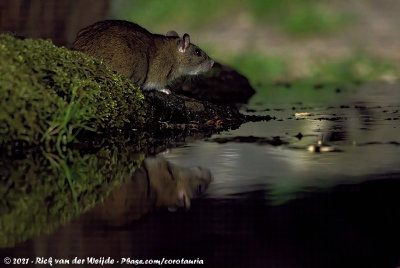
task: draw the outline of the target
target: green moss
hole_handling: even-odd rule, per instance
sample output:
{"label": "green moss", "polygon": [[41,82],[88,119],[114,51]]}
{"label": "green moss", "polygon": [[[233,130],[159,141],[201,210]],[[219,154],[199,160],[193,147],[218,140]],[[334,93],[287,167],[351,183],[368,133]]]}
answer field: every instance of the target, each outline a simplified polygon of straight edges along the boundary
{"label": "green moss", "polygon": [[0,161],[0,247],[11,247],[32,237],[40,234],[53,232],[60,224],[68,222],[74,217],[90,209],[98,202],[104,199],[114,187],[130,179],[135,170],[144,158],[144,154],[134,154],[136,144],[132,147],[126,144],[117,146],[106,146],[94,154],[87,154],[74,150],[69,150],[64,160],[55,154],[46,153],[40,154],[29,154],[23,159],[6,160]]}
{"label": "green moss", "polygon": [[28,39],[24,40],[18,40],[8,35],[0,35],[0,145],[22,140],[30,144],[37,144],[58,145],[65,144],[75,141],[77,135],[83,130],[96,132],[102,129],[119,129],[124,127],[139,128],[143,125],[145,112],[143,108],[144,98],[139,88],[132,85],[129,80],[109,70],[104,63],[81,53],[54,46],[50,41]]}

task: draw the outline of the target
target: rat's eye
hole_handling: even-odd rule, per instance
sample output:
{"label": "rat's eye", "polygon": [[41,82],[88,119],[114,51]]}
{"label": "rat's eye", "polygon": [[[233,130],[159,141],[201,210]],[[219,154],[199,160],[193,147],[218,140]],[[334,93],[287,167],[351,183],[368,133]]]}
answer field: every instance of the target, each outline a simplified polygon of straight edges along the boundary
{"label": "rat's eye", "polygon": [[201,50],[197,48],[196,48],[194,52],[195,55],[197,56],[201,56]]}

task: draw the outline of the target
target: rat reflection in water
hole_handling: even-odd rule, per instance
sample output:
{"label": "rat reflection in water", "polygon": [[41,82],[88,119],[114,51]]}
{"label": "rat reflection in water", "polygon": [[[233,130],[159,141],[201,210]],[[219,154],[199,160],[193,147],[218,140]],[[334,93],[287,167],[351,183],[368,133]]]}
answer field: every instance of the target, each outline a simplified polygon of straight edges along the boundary
{"label": "rat reflection in water", "polygon": [[167,207],[171,211],[175,211],[180,207],[184,208],[188,210],[191,204],[191,199],[203,193],[213,179],[211,172],[205,168],[199,167],[186,168],[177,166],[169,162],[162,158],[149,158],[144,161],[142,166],[133,174],[132,179],[126,183],[115,188],[104,203],[97,206],[89,213],[97,220],[105,221],[109,225],[119,226],[140,218],[145,214],[151,211],[156,207]]}

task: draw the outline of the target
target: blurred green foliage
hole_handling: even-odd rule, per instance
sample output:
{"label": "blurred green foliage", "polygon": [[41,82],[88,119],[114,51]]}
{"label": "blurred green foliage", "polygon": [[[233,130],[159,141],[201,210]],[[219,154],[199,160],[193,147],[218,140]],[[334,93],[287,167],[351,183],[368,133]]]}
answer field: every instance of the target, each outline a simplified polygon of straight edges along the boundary
{"label": "blurred green foliage", "polygon": [[[339,29],[347,24],[351,21],[349,14],[337,12],[329,8],[324,1],[318,0],[253,0],[245,2],[248,8],[255,16],[259,22],[272,24],[276,27],[289,34],[298,36],[332,32]],[[240,3],[244,2],[238,1]]]}
{"label": "blurred green foliage", "polygon": [[240,72],[246,76],[256,86],[263,83],[267,81],[271,81],[283,79],[288,76],[289,68],[288,64],[284,58],[278,57],[267,56],[253,52],[240,54],[232,57],[225,58],[224,63],[233,66]]}
{"label": "blurred green foliage", "polygon": [[[181,25],[188,29],[197,29],[211,25],[220,18],[229,15],[237,1],[232,2],[227,0],[217,1],[208,0],[200,1],[188,1],[182,0],[166,1],[158,0],[154,1],[138,0],[133,1],[125,0],[114,0],[112,13],[114,17],[127,20],[133,21],[143,26],[148,29],[157,28],[158,25]],[[225,8],[227,4],[229,8]]]}
{"label": "blurred green foliage", "polygon": [[[297,81],[320,83],[340,82],[345,83],[357,81],[365,82],[378,80],[393,81],[400,78],[399,65],[390,60],[385,60],[375,56],[358,47],[349,48],[350,53],[339,54],[337,58],[329,55],[329,47],[320,58],[310,53],[300,59],[290,57],[296,53],[285,53],[273,54],[268,47],[262,47],[262,42],[258,43],[247,40],[241,40],[235,48],[227,49],[237,37],[235,33],[235,27],[246,25],[243,29],[239,27],[238,31],[253,31],[259,34],[268,34],[268,38],[278,36],[277,40],[282,37],[288,50],[301,50],[303,45],[314,38],[322,39],[342,32],[358,20],[357,16],[344,8],[327,1],[319,0],[252,0],[248,1],[232,0],[223,0],[219,1],[207,0],[198,1],[172,0],[167,1],[159,0],[113,0],[112,17],[133,21],[153,32],[161,33],[173,28],[179,32],[192,32],[192,39],[196,43],[196,32],[210,39],[198,43],[210,56],[223,63],[230,65],[246,75],[259,92],[266,89],[265,84],[271,84],[284,80],[292,82]],[[224,34],[225,43],[213,42],[212,36],[216,35],[220,27],[225,30],[230,27],[234,30]],[[322,42],[334,46],[334,42]],[[241,38],[245,38],[246,34],[240,34]]]}
{"label": "blurred green foliage", "polygon": [[196,29],[203,28],[214,25],[222,20],[235,14],[240,11],[245,11],[253,15],[261,23],[268,23],[274,25],[287,33],[296,35],[311,34],[334,31],[347,24],[350,18],[347,14],[342,14],[331,10],[320,0],[254,0],[250,1],[230,0],[223,0],[217,1],[209,0],[195,1],[177,0],[171,1],[155,0],[151,1],[145,0],[137,0],[133,1],[123,0],[115,0],[113,7],[114,16],[123,19],[132,20],[140,24],[150,28],[166,24],[183,25],[188,29]]}
{"label": "blurred green foliage", "polygon": [[369,82],[386,79],[391,80],[398,76],[399,70],[395,63],[388,60],[381,59],[373,56],[361,51],[356,51],[352,56],[343,60],[336,61],[332,61],[319,65],[319,68],[313,71],[310,78],[314,80],[319,79],[323,81],[333,82],[334,81],[359,82]]}
{"label": "blurred green foliage", "polygon": [[225,58],[225,63],[232,66],[245,75],[252,81],[255,86],[278,82],[297,82],[324,83],[340,82],[344,83],[365,82],[389,79],[394,79],[399,76],[399,68],[392,62],[374,57],[362,51],[358,51],[353,55],[344,59],[326,61],[321,63],[314,63],[304,67],[301,74],[297,77],[290,73],[291,69],[291,64],[290,59],[277,56],[273,57],[255,53],[254,52]]}

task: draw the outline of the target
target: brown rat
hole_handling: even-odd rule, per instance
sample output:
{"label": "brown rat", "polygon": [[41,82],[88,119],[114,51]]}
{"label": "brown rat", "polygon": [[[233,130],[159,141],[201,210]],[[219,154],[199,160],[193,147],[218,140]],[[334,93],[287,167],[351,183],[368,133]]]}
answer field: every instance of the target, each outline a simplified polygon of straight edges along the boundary
{"label": "brown rat", "polygon": [[78,32],[76,39],[73,45],[73,49],[104,60],[107,65],[113,70],[129,78],[136,84],[140,86],[144,89],[156,89],[163,90],[167,84],[179,77],[185,75],[196,75],[210,70],[214,62],[208,55],[195,45],[190,43],[190,36],[185,33],[181,39],[175,31],[169,31],[166,36],[157,34],[153,34],[136,24],[131,22],[119,20],[104,20],[96,23],[85,28]]}

